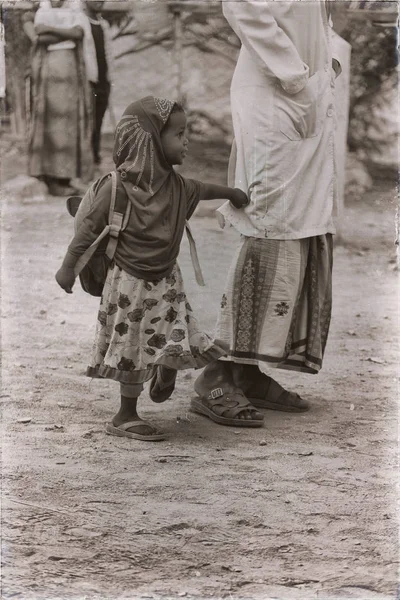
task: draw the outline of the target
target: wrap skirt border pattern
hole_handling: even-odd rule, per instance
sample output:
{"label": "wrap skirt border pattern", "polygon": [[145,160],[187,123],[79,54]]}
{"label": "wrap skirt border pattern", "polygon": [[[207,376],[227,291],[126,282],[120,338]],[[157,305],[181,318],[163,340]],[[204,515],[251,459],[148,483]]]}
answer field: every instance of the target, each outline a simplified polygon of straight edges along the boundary
{"label": "wrap skirt border pattern", "polygon": [[216,338],[229,345],[228,360],[244,364],[257,364],[263,371],[263,367],[281,368],[316,374],[321,369],[330,325],[332,302],[332,260],[333,246],[331,233],[300,240],[266,240],[243,236],[230,270],[217,325]]}

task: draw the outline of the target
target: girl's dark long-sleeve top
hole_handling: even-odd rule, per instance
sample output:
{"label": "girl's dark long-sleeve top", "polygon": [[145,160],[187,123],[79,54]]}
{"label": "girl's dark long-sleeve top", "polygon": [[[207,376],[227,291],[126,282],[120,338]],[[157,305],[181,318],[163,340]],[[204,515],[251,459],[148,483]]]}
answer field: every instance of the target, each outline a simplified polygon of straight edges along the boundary
{"label": "girl's dark long-sleeve top", "polygon": [[[202,183],[192,179],[187,179],[174,172],[170,203],[158,202],[159,194],[163,194],[162,189],[144,204],[132,204],[130,218],[124,231],[120,233],[114,260],[119,267],[133,276],[149,281],[159,280],[169,275],[176,261],[184,231],[185,223],[192,215],[204,193]],[[112,179],[108,179],[96,192],[96,200],[91,210],[84,219],[69,246],[64,264],[72,268],[80,256],[92,244],[107,225],[111,198]],[[124,193],[123,186],[119,181],[116,193]]]}

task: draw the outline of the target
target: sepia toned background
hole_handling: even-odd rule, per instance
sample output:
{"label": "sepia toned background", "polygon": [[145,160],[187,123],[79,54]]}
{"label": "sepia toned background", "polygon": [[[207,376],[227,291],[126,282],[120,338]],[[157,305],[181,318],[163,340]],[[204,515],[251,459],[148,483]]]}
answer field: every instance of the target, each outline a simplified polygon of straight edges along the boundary
{"label": "sepia toned background", "polygon": [[[299,415],[266,411],[264,429],[249,431],[221,427],[188,411],[196,372],[181,372],[173,398],[162,405],[153,404],[145,391],[139,410],[171,435],[167,443],[149,445],[104,435],[104,425],[118,405],[118,387],[110,381],[91,381],[83,377],[93,338],[97,301],[75,286],[73,296],[66,296],[53,280],[74,229],[63,198],[50,196],[41,181],[28,177],[26,152],[29,123],[29,84],[31,45],[23,27],[33,16],[38,2],[2,1],[4,64],[0,57],[1,247],[1,537],[1,597],[25,600],[213,599],[258,600],[392,600],[398,593],[398,361],[399,304],[397,234],[399,109],[398,105],[397,2],[335,2],[333,18],[344,71],[337,81],[338,139],[341,149],[342,210],[334,253],[334,308],[324,367],[318,376],[278,373],[279,382],[310,400],[311,412]],[[150,93],[184,100],[189,116],[191,144],[183,175],[225,184],[232,136],[228,89],[240,45],[221,14],[221,2],[111,1],[105,2],[104,15],[112,25],[115,66],[111,108],[105,117],[100,175],[112,169],[113,126],[128,103]],[[204,328],[212,334],[229,264],[239,239],[234,230],[220,230],[213,213],[219,202],[202,204],[192,221],[206,283],[203,289],[196,285],[185,240],[179,260],[192,304]]]}

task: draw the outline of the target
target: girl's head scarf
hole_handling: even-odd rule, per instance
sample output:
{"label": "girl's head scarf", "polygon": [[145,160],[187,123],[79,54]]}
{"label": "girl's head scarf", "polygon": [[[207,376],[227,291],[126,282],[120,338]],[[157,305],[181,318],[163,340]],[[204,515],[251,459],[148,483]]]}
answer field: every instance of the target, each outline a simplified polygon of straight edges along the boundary
{"label": "girl's head scarf", "polygon": [[116,168],[121,174],[121,179],[130,198],[134,197],[143,202],[158,194],[169,182],[173,173],[173,167],[167,162],[162,148],[161,133],[169,118],[175,103],[169,100],[149,96],[141,100],[130,104],[123,114],[116,128],[113,157]]}

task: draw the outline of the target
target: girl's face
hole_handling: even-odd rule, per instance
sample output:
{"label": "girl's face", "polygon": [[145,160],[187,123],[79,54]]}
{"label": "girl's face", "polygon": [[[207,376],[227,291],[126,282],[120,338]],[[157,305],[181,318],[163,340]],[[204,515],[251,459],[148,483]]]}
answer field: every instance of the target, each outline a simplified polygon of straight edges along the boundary
{"label": "girl's face", "polygon": [[187,120],[184,112],[176,112],[171,114],[170,118],[161,133],[161,141],[165,157],[171,166],[182,164],[186,156],[188,147],[188,142],[186,126]]}

